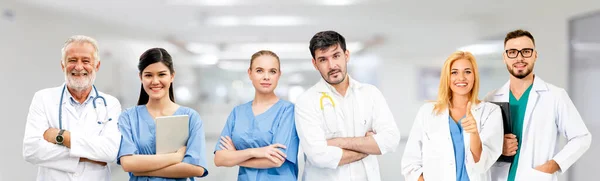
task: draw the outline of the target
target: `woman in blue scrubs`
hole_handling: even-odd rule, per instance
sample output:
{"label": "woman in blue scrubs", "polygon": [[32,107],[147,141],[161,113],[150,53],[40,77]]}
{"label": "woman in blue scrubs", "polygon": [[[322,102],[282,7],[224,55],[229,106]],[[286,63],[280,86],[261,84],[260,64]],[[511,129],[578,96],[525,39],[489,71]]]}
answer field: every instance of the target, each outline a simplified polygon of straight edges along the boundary
{"label": "woman in blue scrubs", "polygon": [[228,167],[239,166],[238,181],[296,181],[298,173],[297,159],[299,139],[296,132],[294,120],[294,108],[293,104],[277,97],[274,92],[281,74],[279,57],[271,51],[262,50],[252,55],[248,74],[255,89],[255,95],[254,100],[235,107],[229,116],[225,126],[222,131],[220,143],[216,144],[214,163],[220,167]]}
{"label": "woman in blue scrubs", "polygon": [[414,122],[407,142],[402,160],[402,172],[406,179],[411,181],[422,180],[443,180],[474,181],[491,180],[489,170],[501,154],[503,139],[503,125],[500,107],[492,103],[483,102],[478,99],[479,89],[479,74],[475,58],[471,53],[459,51],[449,56],[442,67],[437,101],[427,103],[420,108]]}
{"label": "woman in blue scrubs", "polygon": [[[118,155],[117,161],[130,176],[130,181],[167,181],[194,179],[193,177],[202,177],[207,176],[205,152],[205,135],[203,129],[203,123],[196,111],[190,108],[175,104],[172,84],[175,74],[171,57],[167,51],[161,48],[152,48],[143,53],[140,58],[138,66],[140,79],[142,83],[138,105],[127,109],[121,114],[118,123],[122,138]],[[155,119],[157,117],[173,115],[189,115],[189,137],[186,146],[173,153],[161,154],[156,154]]]}

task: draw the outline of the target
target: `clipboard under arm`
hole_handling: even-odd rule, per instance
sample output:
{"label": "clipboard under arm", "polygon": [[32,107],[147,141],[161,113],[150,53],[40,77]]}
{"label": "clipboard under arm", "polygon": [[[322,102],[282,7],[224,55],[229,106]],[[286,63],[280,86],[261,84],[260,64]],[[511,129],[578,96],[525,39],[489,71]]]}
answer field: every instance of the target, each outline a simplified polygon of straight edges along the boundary
{"label": "clipboard under arm", "polygon": [[[511,134],[512,132],[512,123],[513,123],[510,110],[510,106],[508,102],[490,102],[498,105],[501,109],[501,110],[503,121],[504,134]],[[508,156],[500,155],[500,156],[497,161],[504,162],[512,163],[514,159],[514,156]]]}

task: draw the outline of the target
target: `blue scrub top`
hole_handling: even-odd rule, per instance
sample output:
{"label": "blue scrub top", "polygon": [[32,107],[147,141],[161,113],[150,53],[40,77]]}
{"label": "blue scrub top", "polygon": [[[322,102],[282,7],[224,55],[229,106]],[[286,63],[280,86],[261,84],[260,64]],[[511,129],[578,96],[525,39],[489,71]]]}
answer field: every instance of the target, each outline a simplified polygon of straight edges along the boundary
{"label": "blue scrub top", "polygon": [[[254,116],[252,109],[252,101],[235,107],[228,117],[226,124],[220,136],[229,136],[232,140],[236,149],[240,150],[263,147],[277,143],[285,145],[288,149],[281,149],[287,156],[286,160],[280,168],[258,169],[239,166],[238,181],[296,181],[298,173],[297,158],[299,142],[295,126],[294,117],[294,105],[290,102],[281,99],[264,113]],[[218,142],[215,148],[215,152],[221,150]]]}
{"label": "blue scrub top", "polygon": [[467,174],[465,163],[465,154],[464,143],[463,130],[461,126],[461,123],[462,119],[458,122],[454,121],[450,115],[449,117],[449,124],[451,136],[453,143],[456,171],[456,180],[459,181],[469,181],[468,172]]}
{"label": "blue scrub top", "polygon": [[[123,134],[117,159],[117,162],[120,166],[120,157],[134,154],[147,155],[152,155],[156,154],[155,124],[154,120],[148,111],[145,105],[141,105],[129,108],[122,112],[118,121],[119,130]],[[205,134],[203,128],[203,124],[198,113],[194,110],[188,107],[180,106],[173,115],[189,115],[189,136],[187,144],[186,154],[182,162],[203,167],[205,170],[203,177],[208,174],[206,158],[206,153]],[[188,178],[182,178],[178,179],[158,177],[139,177],[129,173],[130,177],[129,181],[186,181]],[[194,178],[189,178],[190,180],[194,180]]]}

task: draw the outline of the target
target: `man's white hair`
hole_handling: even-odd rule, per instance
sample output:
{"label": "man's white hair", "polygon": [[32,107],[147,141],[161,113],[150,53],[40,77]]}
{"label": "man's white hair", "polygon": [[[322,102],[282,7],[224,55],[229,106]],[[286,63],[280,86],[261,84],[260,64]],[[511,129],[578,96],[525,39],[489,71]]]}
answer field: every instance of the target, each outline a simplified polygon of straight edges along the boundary
{"label": "man's white hair", "polygon": [[88,43],[92,45],[94,49],[93,57],[95,61],[94,60],[94,65],[96,65],[100,60],[100,58],[98,54],[98,48],[97,41],[94,39],[90,37],[83,35],[75,35],[73,36],[72,36],[68,39],[65,42],[61,50],[62,54],[62,59],[61,64],[65,65],[64,64],[66,61],[66,47],[72,43]]}

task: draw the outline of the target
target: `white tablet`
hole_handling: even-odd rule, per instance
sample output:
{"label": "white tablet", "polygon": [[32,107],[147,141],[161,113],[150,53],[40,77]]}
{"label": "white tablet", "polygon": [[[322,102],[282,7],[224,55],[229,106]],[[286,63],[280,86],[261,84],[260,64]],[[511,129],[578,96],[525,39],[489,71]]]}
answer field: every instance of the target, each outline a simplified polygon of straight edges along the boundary
{"label": "white tablet", "polygon": [[189,133],[189,115],[177,115],[173,116],[156,117],[156,154],[166,153],[170,153],[175,152],[180,148],[186,145],[188,139]]}

